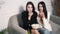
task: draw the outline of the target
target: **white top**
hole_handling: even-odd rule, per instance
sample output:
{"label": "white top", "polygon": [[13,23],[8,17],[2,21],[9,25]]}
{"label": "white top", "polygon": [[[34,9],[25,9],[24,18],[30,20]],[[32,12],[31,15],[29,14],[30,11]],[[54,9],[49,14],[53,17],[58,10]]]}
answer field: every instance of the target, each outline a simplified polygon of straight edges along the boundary
{"label": "white top", "polygon": [[[45,28],[49,30],[50,31],[52,31],[51,25],[48,20],[44,17],[43,19],[44,27]],[[40,21],[39,19],[41,18],[37,17],[37,20],[40,25]],[[39,26],[41,26],[42,29],[42,25]]]}

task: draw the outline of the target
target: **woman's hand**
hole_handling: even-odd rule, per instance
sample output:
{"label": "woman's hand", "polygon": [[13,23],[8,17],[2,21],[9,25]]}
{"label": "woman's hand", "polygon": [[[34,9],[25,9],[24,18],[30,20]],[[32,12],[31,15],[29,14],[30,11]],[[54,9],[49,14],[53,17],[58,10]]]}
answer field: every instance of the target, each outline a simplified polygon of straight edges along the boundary
{"label": "woman's hand", "polygon": [[44,12],[40,12],[39,14],[41,18],[45,17]]}

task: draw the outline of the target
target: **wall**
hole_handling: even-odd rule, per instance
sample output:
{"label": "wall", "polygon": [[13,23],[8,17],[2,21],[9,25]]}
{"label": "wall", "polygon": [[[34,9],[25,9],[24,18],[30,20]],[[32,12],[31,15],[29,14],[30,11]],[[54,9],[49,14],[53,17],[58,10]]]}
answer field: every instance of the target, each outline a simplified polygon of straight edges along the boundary
{"label": "wall", "polygon": [[60,18],[60,0],[54,0],[54,5],[56,16],[59,16]]}

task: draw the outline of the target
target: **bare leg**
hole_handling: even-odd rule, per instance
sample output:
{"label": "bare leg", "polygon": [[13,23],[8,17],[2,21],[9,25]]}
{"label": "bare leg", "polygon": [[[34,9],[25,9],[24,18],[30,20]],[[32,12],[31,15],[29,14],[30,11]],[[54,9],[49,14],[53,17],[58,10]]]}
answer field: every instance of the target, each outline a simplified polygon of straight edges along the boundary
{"label": "bare leg", "polygon": [[31,34],[41,34],[37,31],[39,30],[33,29],[31,30]]}

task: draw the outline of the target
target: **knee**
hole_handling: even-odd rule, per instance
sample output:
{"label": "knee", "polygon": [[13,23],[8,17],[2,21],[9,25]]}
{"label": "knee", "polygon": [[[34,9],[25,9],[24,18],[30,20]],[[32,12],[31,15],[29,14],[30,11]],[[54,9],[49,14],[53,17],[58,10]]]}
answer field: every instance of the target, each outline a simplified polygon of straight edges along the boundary
{"label": "knee", "polygon": [[37,31],[39,30],[36,30],[32,29],[31,32],[33,34],[41,34]]}
{"label": "knee", "polygon": [[44,31],[44,34],[50,34],[50,30],[49,32],[46,28]]}

